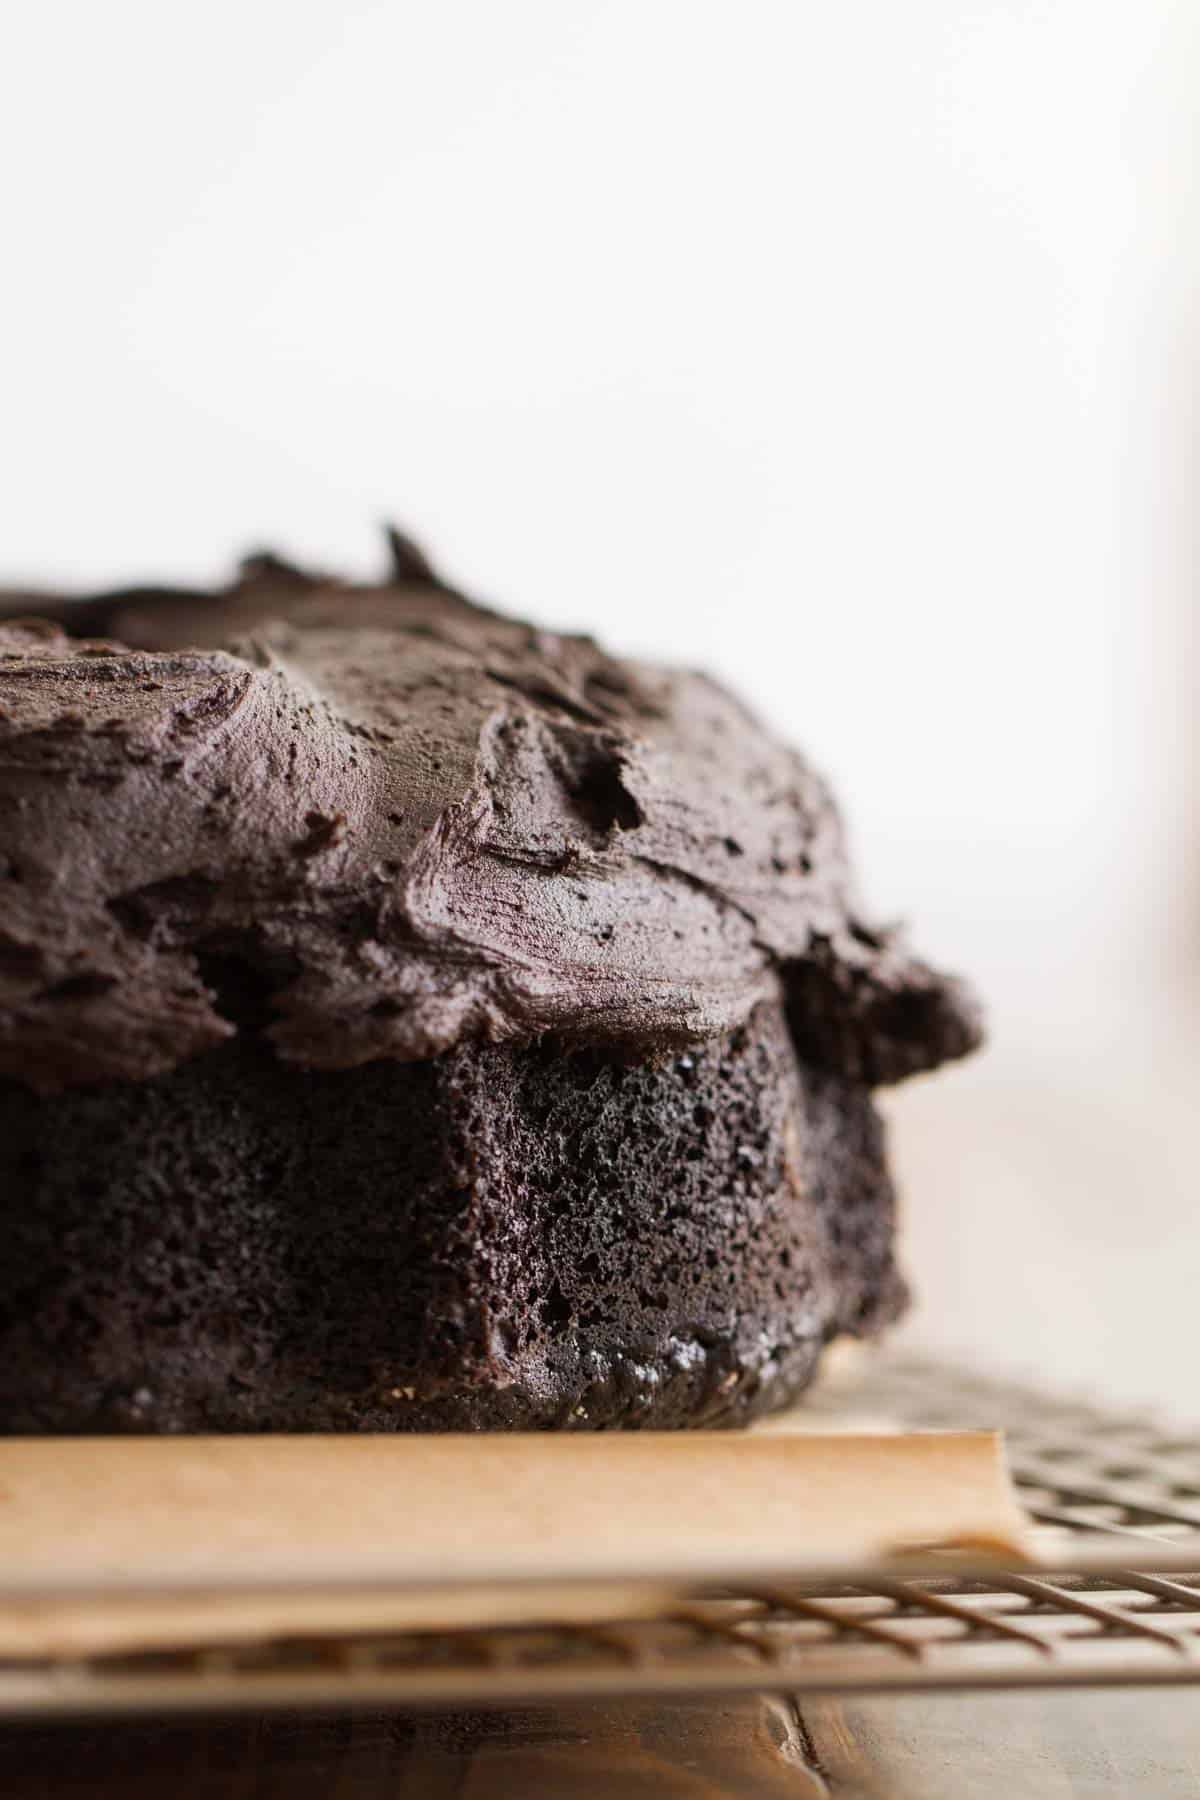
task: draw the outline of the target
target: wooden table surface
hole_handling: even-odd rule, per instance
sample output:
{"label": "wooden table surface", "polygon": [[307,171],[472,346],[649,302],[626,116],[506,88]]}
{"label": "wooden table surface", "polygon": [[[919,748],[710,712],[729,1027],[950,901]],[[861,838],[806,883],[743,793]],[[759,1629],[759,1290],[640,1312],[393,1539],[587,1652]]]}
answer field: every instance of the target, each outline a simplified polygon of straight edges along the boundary
{"label": "wooden table surface", "polygon": [[220,1721],[0,1727],[0,1793],[4,1800],[379,1800],[735,1800],[841,1796],[870,1800],[1120,1800],[1200,1795],[1200,1692],[1180,1688],[809,1701],[763,1696],[613,1703],[500,1713],[244,1718]]}

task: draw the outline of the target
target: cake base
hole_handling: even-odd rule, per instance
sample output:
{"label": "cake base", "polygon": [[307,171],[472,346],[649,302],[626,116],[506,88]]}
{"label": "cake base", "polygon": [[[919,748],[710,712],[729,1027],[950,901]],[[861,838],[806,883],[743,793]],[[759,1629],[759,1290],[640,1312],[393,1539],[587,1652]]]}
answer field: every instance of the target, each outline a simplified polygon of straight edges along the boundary
{"label": "cake base", "polygon": [[793,1398],[812,1377],[824,1342],[840,1332],[871,1334],[900,1311],[904,1292],[892,1260],[894,1198],[884,1165],[882,1129],[865,1087],[798,1063],[780,1008],[762,1005],[743,1028],[687,1053],[648,1063],[556,1046],[462,1048],[434,1061],[317,1074],[284,1066],[251,1034],[157,1079],[34,1098],[13,1084],[0,1084],[0,1433],[666,1428],[738,1425]]}

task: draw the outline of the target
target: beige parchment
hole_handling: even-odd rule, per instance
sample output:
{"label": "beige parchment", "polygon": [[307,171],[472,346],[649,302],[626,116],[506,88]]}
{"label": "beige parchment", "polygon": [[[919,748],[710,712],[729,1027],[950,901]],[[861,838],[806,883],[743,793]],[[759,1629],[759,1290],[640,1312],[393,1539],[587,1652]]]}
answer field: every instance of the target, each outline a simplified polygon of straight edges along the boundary
{"label": "beige parchment", "polygon": [[261,1437],[9,1440],[0,1447],[0,1653],[45,1655],[301,1634],[624,1616],[660,1609],[668,1597],[708,1582],[866,1564],[917,1547],[954,1544],[1021,1556],[1026,1534],[996,1433],[863,1435],[620,1434]]}

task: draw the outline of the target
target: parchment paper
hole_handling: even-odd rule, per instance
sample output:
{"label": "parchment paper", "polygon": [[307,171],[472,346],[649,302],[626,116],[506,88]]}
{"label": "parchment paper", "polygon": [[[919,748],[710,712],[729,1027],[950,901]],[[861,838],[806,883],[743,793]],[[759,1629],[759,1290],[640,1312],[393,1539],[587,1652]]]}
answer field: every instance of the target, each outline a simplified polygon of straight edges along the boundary
{"label": "parchment paper", "polygon": [[996,1433],[767,1435],[619,1434],[261,1437],[9,1440],[0,1447],[0,1654],[46,1655],[309,1634],[635,1616],[707,1581],[861,1565],[919,1546],[959,1544],[1021,1558],[1027,1539]]}

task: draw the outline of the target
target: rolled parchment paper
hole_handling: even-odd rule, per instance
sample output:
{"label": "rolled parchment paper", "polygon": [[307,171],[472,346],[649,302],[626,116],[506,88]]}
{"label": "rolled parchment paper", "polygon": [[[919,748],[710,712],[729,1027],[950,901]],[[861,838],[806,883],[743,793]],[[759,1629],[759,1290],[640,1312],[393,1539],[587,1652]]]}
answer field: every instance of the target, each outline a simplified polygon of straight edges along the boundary
{"label": "rolled parchment paper", "polygon": [[868,1565],[919,1548],[956,1545],[1021,1559],[1027,1539],[997,1433],[866,1435],[619,1434],[12,1439],[0,1446],[0,1655],[88,1654],[108,1650],[299,1635],[636,1616],[707,1583]]}

